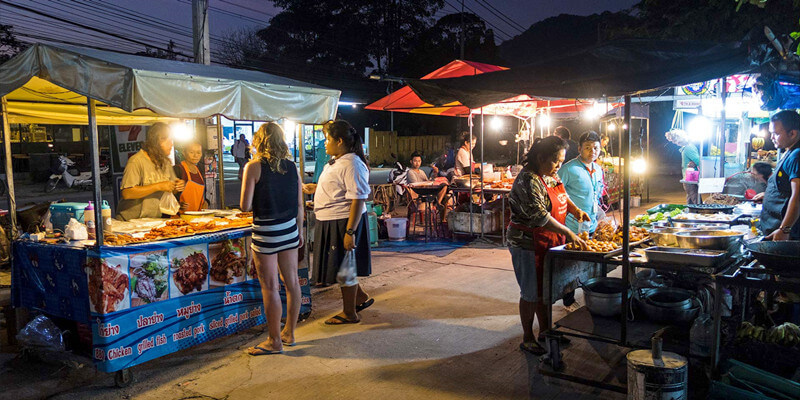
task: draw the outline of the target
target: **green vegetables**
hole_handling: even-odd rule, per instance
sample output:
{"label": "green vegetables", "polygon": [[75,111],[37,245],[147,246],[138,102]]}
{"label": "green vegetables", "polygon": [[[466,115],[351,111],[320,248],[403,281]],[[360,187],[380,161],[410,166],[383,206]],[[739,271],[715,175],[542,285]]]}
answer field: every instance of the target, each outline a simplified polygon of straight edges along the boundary
{"label": "green vegetables", "polygon": [[683,208],[676,208],[666,212],[661,212],[661,211],[650,214],[640,214],[635,217],[632,225],[636,226],[640,226],[652,224],[654,222],[665,220],[669,217],[675,217],[683,212]]}

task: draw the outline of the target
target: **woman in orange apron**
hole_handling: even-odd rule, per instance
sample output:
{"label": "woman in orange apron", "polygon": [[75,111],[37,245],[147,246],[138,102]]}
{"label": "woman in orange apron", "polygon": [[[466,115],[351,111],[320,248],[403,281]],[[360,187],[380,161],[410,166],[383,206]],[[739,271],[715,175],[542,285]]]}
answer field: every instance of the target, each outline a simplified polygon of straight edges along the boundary
{"label": "woman in orange apron", "polygon": [[556,173],[564,161],[567,145],[564,140],[556,136],[551,136],[535,142],[527,153],[524,167],[515,180],[509,196],[511,212],[511,221],[508,232],[509,248],[515,273],[520,289],[519,311],[523,330],[523,341],[519,347],[524,351],[539,355],[544,354],[546,350],[538,343],[533,331],[534,318],[538,315],[540,332],[551,324],[547,319],[546,307],[551,306],[542,303],[543,263],[545,254],[550,248],[564,244],[568,239],[579,244],[582,249],[587,245],[573,232],[564,225],[567,213],[571,214],[579,221],[589,220],[588,215],[573,204],[567,195],[564,186],[558,179]]}
{"label": "woman in orange apron", "polygon": [[203,155],[202,146],[197,142],[192,142],[184,147],[183,152],[184,160],[179,164],[175,166],[175,172],[178,177],[186,182],[184,190],[179,193],[179,201],[181,205],[180,212],[193,211],[199,211],[207,207],[207,203],[204,198],[205,191],[204,178],[203,174],[197,166]]}

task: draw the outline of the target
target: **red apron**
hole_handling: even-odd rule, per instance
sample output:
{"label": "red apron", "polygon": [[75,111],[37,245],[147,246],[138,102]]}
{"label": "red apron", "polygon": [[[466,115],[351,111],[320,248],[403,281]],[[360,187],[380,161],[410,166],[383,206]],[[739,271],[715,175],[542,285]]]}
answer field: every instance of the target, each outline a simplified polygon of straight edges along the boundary
{"label": "red apron", "polygon": [[204,193],[204,185],[197,183],[192,180],[192,176],[185,161],[181,161],[181,166],[184,170],[187,177],[187,181],[184,189],[180,196],[180,202],[184,202],[188,204],[188,207],[183,211],[200,211],[204,201],[203,195]]}
{"label": "red apron", "polygon": [[[535,258],[537,278],[537,287],[539,295],[541,296],[542,290],[544,258],[547,251],[551,248],[562,245],[566,243],[566,237],[542,227],[538,227],[532,228],[512,222],[510,225],[517,229],[532,233]],[[563,183],[559,182],[555,187],[549,187],[541,176],[539,176],[540,181],[546,188],[551,204],[550,215],[561,224],[565,224],[568,206],[568,198]]]}

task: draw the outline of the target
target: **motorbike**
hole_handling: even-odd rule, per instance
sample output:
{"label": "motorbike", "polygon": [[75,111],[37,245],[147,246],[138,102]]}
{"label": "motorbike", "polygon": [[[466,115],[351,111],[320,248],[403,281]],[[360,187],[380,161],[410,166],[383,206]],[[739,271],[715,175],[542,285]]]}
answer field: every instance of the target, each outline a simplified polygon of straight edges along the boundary
{"label": "motorbike", "polygon": [[[63,155],[59,155],[58,159],[51,168],[51,175],[45,186],[44,192],[48,193],[52,192],[57,186],[62,179],[68,188],[75,187],[86,191],[92,187],[93,177],[91,171],[79,172],[76,176],[70,172],[71,167],[74,167],[75,162]],[[106,183],[109,165],[100,165],[101,186]]]}

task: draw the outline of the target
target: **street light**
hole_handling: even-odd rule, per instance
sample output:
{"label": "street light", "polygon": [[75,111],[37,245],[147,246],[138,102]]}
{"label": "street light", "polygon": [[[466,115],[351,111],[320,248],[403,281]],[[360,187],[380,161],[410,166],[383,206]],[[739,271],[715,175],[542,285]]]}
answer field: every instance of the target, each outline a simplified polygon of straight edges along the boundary
{"label": "street light", "polygon": [[494,116],[490,122],[490,127],[494,130],[498,131],[502,130],[504,123],[503,125],[503,120],[497,116]]}

